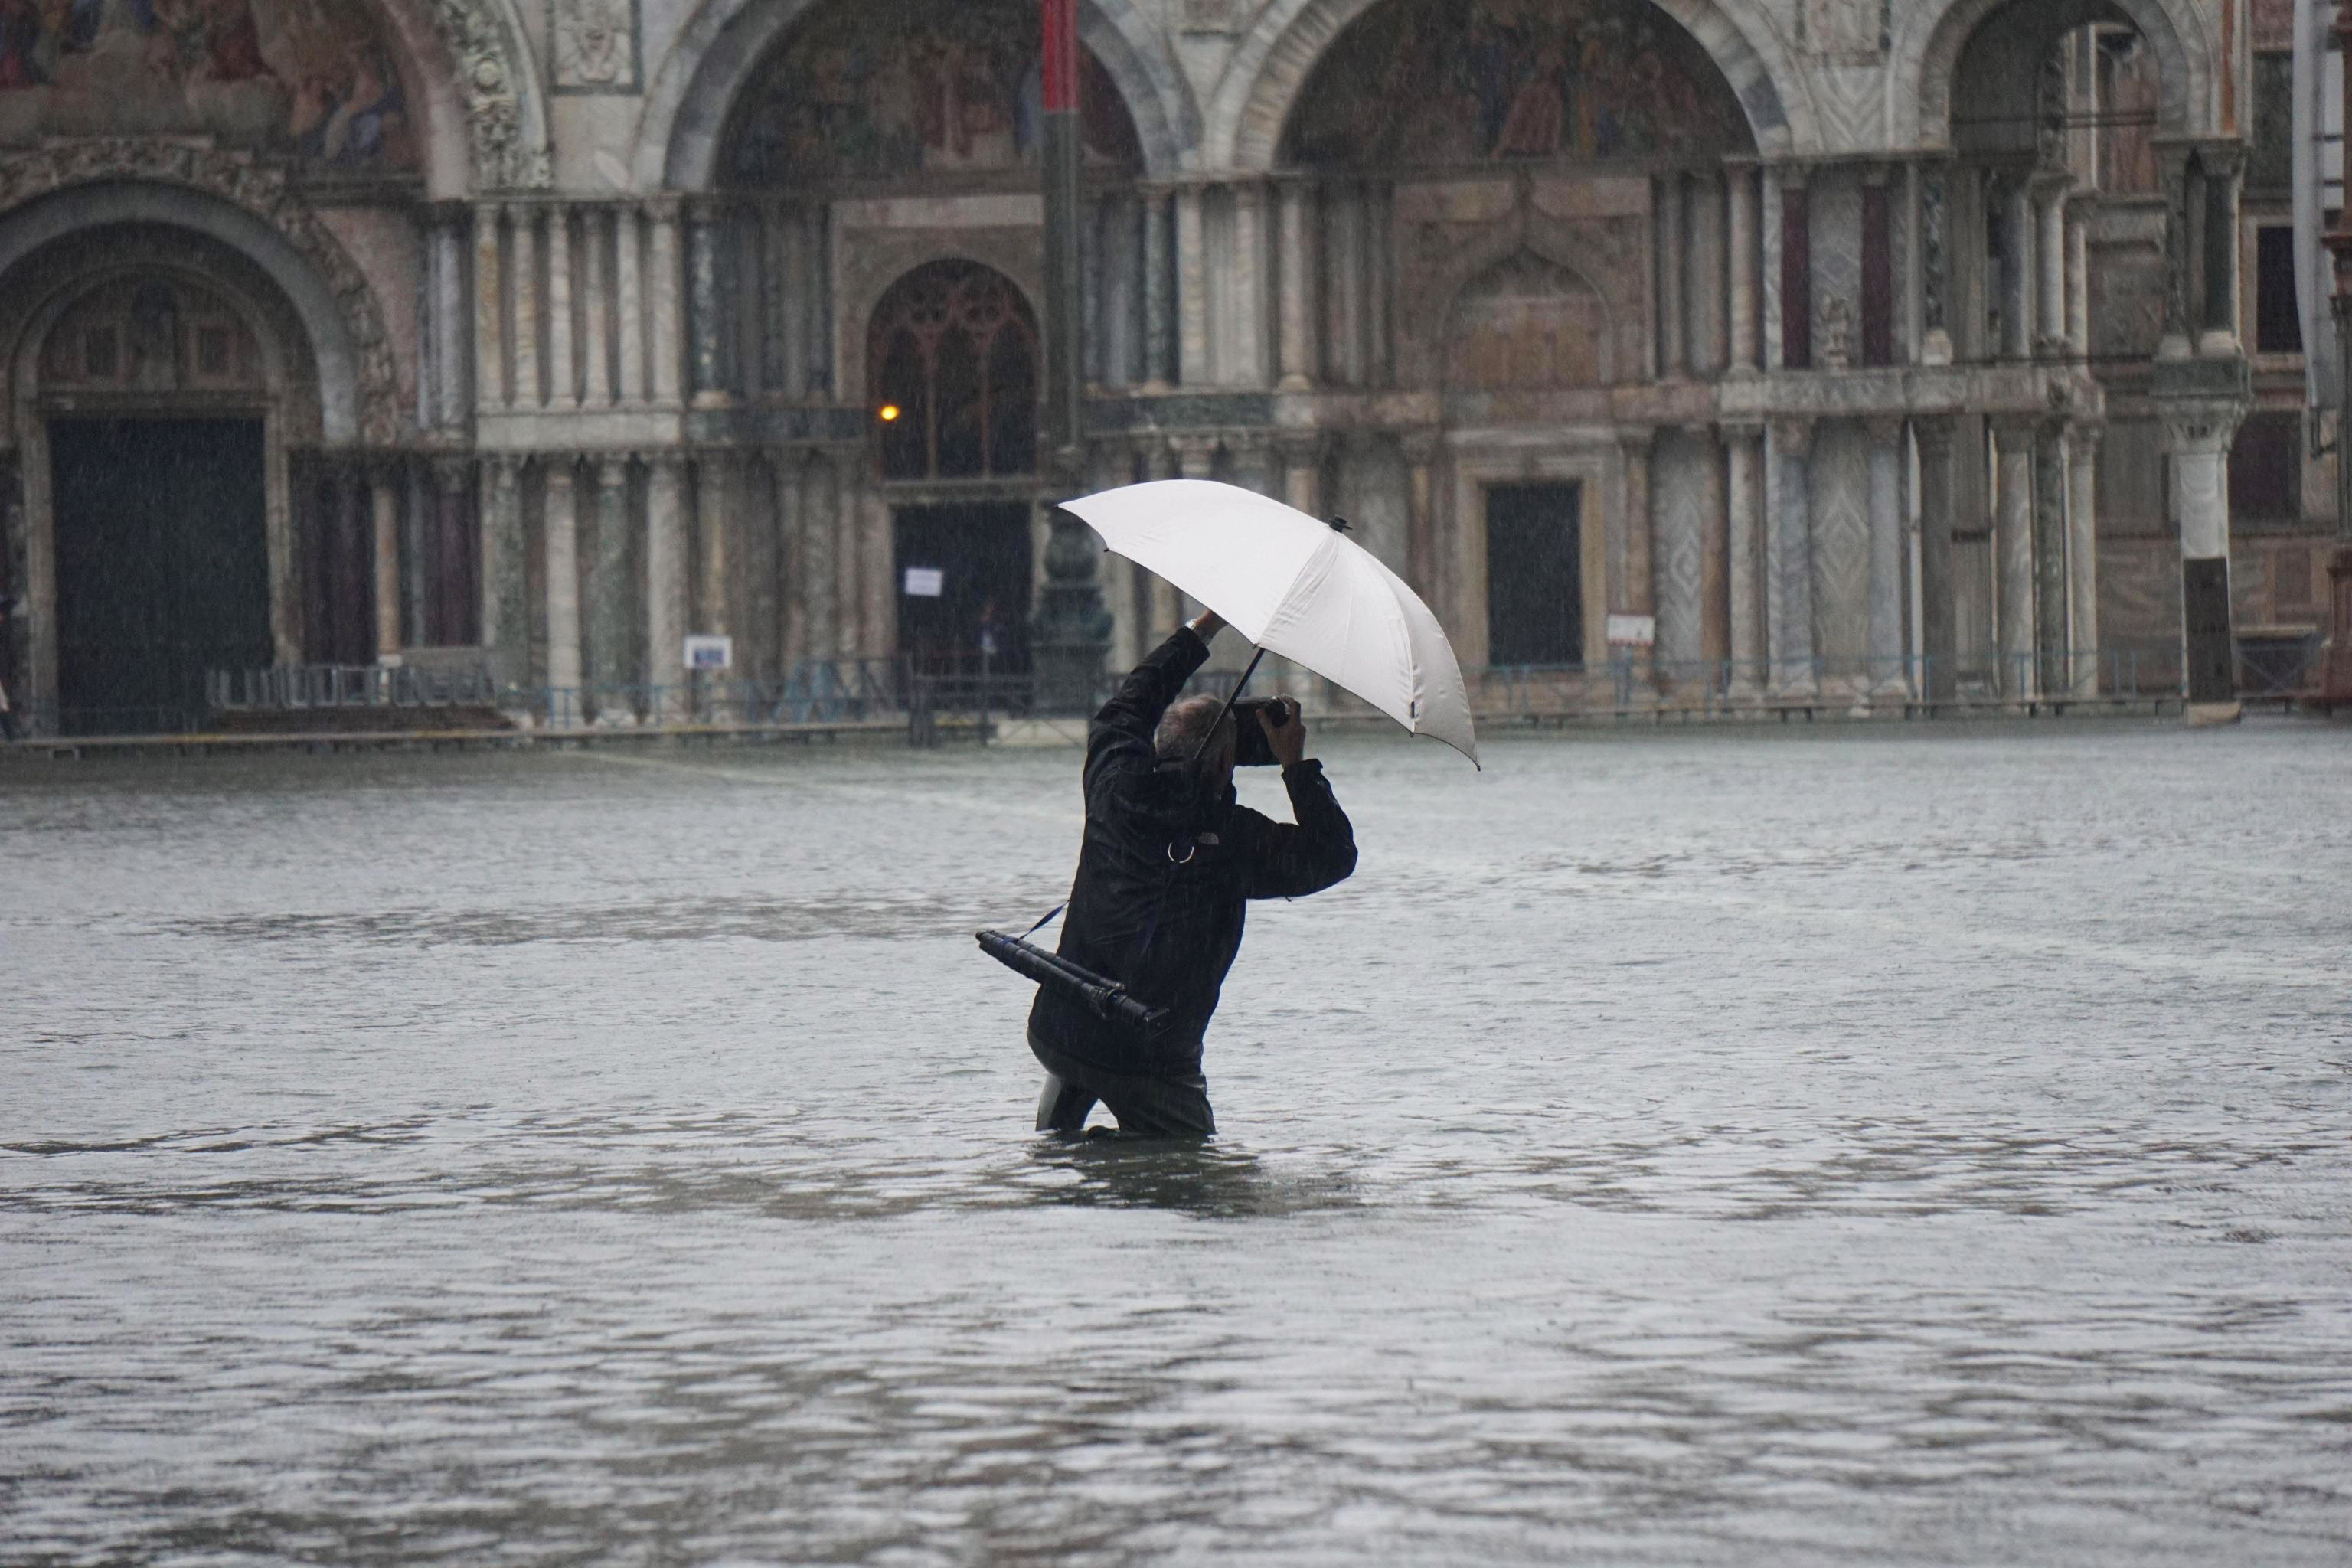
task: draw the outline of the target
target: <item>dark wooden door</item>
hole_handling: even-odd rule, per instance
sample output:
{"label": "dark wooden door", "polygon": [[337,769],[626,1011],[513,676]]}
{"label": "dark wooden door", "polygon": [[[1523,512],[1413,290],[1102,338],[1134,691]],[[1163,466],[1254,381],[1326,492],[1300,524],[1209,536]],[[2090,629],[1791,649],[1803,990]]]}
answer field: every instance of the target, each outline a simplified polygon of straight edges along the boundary
{"label": "dark wooden door", "polygon": [[[1030,507],[1020,502],[904,506],[895,511],[896,586],[899,592],[899,648],[918,673],[940,676],[977,674],[985,637],[993,644],[988,663],[994,673],[1019,674],[1029,669],[1029,626],[1033,563]],[[907,594],[909,569],[938,574],[938,595]]]}
{"label": "dark wooden door", "polygon": [[1486,533],[1490,664],[1575,666],[1583,663],[1583,639],[1580,485],[1572,482],[1495,485],[1486,489]]}
{"label": "dark wooden door", "polygon": [[179,729],[202,711],[205,669],[261,668],[272,662],[262,426],[259,419],[58,417],[48,422],[57,574],[60,724],[70,734]]}

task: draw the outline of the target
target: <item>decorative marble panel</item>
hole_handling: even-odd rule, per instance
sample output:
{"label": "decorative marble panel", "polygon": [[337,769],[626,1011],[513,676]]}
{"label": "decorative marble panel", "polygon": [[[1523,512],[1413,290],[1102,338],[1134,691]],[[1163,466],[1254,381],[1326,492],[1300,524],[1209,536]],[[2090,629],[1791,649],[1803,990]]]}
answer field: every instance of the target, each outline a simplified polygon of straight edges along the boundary
{"label": "decorative marble panel", "polygon": [[1857,423],[1842,421],[1822,424],[1816,432],[1811,458],[1815,646],[1832,673],[1841,673],[1837,660],[1857,658],[1869,652],[1869,459],[1865,433]]}
{"label": "decorative marble panel", "polygon": [[635,0],[549,0],[549,54],[552,63],[552,90],[559,93],[594,94],[633,94],[640,89],[640,26]]}
{"label": "decorative marble panel", "polygon": [[1685,663],[1703,658],[1703,606],[1707,507],[1712,494],[1709,469],[1716,459],[1712,437],[1675,431],[1662,434],[1654,451],[1652,473],[1657,658],[1671,663]]}
{"label": "decorative marble panel", "polygon": [[1858,180],[1846,174],[1823,172],[1811,184],[1810,195],[1814,363],[1824,369],[1842,369],[1861,362],[1862,190]]}

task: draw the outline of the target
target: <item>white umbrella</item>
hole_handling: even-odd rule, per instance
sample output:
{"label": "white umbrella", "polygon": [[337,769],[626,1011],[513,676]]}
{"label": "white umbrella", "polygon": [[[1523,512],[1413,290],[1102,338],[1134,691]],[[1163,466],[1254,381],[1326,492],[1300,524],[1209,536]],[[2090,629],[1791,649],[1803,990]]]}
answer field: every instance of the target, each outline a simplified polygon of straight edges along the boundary
{"label": "white umbrella", "polygon": [[1362,699],[1416,734],[1434,736],[1476,762],[1475,729],[1458,662],[1433,614],[1412,589],[1371,554],[1333,527],[1276,500],[1233,486],[1207,480],[1171,479],[1124,487],[1066,502],[1064,507],[1091,525],[1108,547],[1198,599],[1262,649],[1295,661]]}

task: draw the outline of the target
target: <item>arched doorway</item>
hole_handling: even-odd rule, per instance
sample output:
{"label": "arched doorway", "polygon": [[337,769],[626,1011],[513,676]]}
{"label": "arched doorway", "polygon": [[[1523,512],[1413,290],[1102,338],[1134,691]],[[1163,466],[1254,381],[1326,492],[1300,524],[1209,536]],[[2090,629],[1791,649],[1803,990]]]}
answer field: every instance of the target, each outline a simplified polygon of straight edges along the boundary
{"label": "arched doorway", "polygon": [[901,590],[898,637],[901,655],[925,674],[1026,672],[1033,564],[1032,505],[1039,413],[1038,331],[1029,303],[1009,279],[979,262],[958,258],[926,263],[898,280],[882,298],[868,326],[866,382],[877,410],[878,468],[892,490],[895,575]]}

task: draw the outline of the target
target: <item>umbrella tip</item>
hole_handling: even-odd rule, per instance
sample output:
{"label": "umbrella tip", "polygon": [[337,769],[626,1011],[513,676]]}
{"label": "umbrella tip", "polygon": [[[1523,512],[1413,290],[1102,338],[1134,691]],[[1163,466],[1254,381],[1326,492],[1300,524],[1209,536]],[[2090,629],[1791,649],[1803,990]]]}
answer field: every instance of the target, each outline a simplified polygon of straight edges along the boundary
{"label": "umbrella tip", "polygon": [[1343,517],[1334,517],[1329,521],[1328,525],[1335,532],[1343,534],[1349,531],[1351,524]]}

